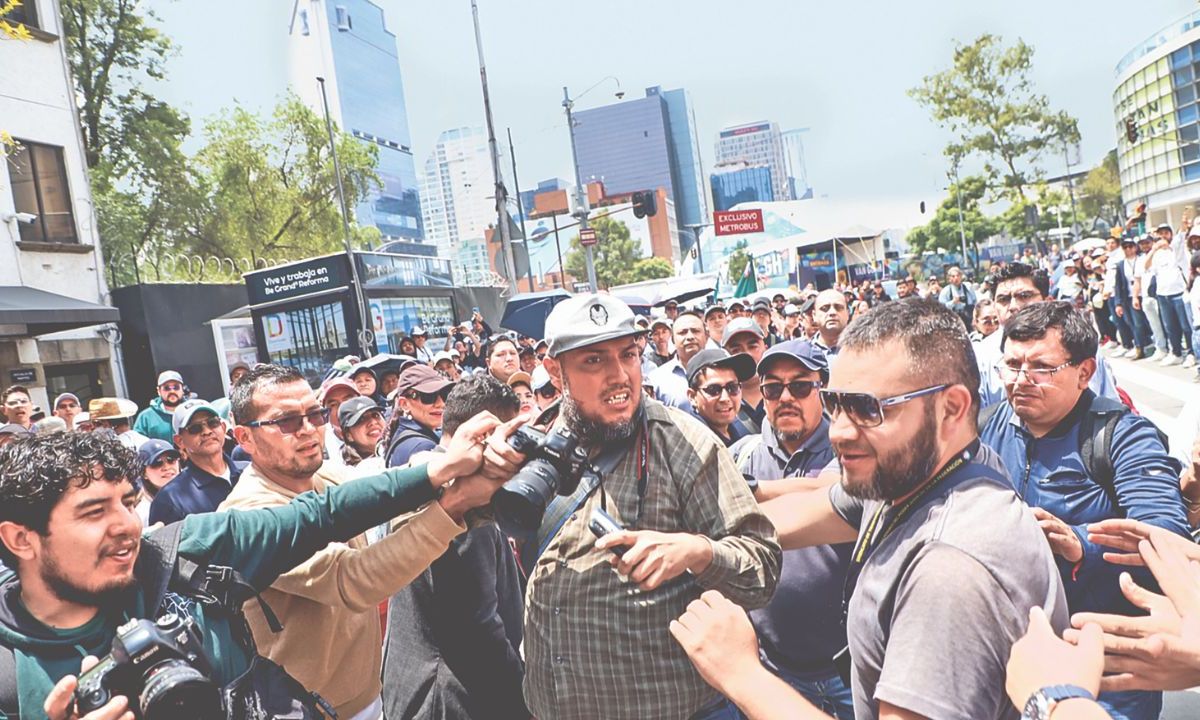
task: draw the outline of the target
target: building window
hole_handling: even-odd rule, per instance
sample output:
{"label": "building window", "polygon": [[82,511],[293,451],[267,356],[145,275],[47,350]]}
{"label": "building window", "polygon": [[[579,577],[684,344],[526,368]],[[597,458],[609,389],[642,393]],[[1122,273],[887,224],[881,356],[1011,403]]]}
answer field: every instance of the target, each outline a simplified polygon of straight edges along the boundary
{"label": "building window", "polygon": [[62,148],[17,139],[18,149],[10,158],[10,176],[16,212],[35,215],[32,223],[19,223],[20,238],[22,242],[75,243],[79,241],[75,225]]}
{"label": "building window", "polygon": [[4,20],[12,24],[24,25],[28,28],[40,28],[37,18],[36,0],[25,0],[25,1],[12,7],[4,16]]}
{"label": "building window", "polygon": [[301,34],[307,37],[310,33],[307,12],[306,10],[299,10],[299,18],[301,26]]}
{"label": "building window", "polygon": [[347,8],[339,5],[335,7],[337,26],[339,31],[348,31],[352,30],[352,21]]}

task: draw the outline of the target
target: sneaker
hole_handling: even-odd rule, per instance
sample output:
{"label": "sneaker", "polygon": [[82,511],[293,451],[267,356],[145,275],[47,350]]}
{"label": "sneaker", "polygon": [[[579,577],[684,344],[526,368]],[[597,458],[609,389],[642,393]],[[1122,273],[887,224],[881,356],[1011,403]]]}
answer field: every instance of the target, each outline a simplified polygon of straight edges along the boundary
{"label": "sneaker", "polygon": [[1194,355],[1189,354],[1184,357],[1182,367],[1186,368],[1190,368],[1194,367],[1196,363]]}
{"label": "sneaker", "polygon": [[1106,349],[1113,349],[1119,346],[1117,342],[1110,339],[1102,345]]}
{"label": "sneaker", "polygon": [[1156,357],[1159,356],[1159,363],[1164,366],[1173,364],[1172,361],[1175,357],[1168,352],[1163,352],[1159,351],[1161,352],[1156,352]]}
{"label": "sneaker", "polygon": [[1162,363],[1163,367],[1178,365],[1182,363],[1182,358],[1179,356],[1167,354],[1165,358]]}

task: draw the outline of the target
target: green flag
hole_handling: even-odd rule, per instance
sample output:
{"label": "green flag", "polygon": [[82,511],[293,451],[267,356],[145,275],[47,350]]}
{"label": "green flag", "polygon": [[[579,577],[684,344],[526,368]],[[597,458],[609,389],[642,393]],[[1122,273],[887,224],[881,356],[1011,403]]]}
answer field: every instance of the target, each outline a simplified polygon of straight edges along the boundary
{"label": "green flag", "polygon": [[755,262],[752,256],[749,257],[743,273],[734,291],[734,297],[739,298],[745,297],[758,291]]}

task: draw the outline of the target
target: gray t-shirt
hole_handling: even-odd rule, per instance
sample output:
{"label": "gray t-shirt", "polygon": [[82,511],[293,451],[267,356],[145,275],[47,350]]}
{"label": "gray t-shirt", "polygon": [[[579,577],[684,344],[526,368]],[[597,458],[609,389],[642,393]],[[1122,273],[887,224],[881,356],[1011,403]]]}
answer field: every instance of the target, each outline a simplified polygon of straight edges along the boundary
{"label": "gray t-shirt", "polygon": [[[1008,484],[988,476],[987,467],[1005,473],[994,452],[982,445],[974,461],[953,473],[925,497],[868,555],[849,605],[848,641],[853,661],[852,689],[857,720],[875,720],[881,701],[931,718],[973,720],[1017,720],[1020,715],[1005,693],[1005,669],[1012,644],[1025,633],[1030,607],[1042,606],[1057,633],[1068,627],[1069,616],[1060,577],[1047,543],[1034,518]],[[830,489],[830,500],[839,515],[862,533],[881,503],[852,498],[837,484]],[[890,510],[885,510],[879,522],[880,530],[888,524]]]}

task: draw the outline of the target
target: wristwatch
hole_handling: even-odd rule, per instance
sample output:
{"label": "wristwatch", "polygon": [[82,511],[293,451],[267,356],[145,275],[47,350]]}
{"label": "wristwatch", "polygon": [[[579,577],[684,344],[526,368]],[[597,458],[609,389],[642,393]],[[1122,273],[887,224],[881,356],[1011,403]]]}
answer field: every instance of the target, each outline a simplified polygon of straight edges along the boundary
{"label": "wristwatch", "polygon": [[1073,685],[1055,685],[1042,688],[1031,695],[1025,705],[1021,716],[1022,720],[1049,720],[1054,707],[1059,703],[1068,699],[1083,698],[1094,700],[1093,694],[1083,688]]}

